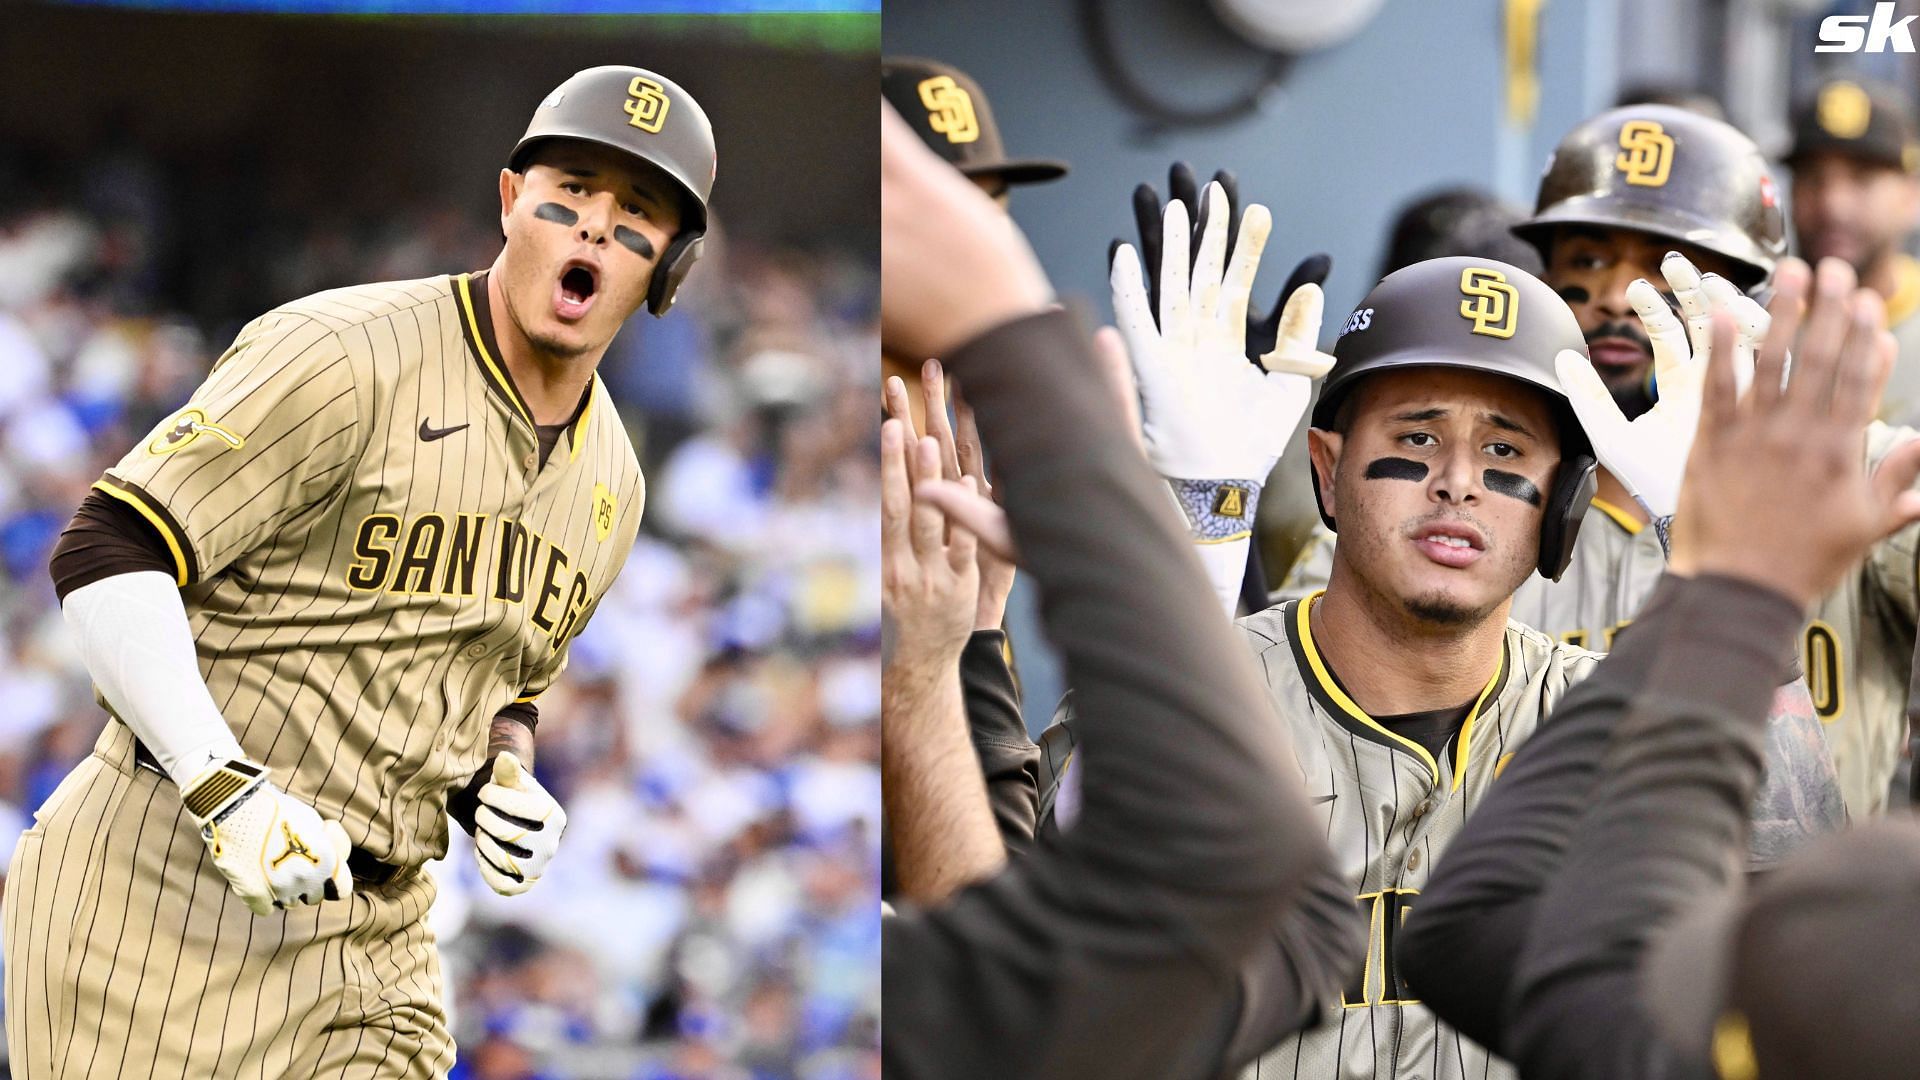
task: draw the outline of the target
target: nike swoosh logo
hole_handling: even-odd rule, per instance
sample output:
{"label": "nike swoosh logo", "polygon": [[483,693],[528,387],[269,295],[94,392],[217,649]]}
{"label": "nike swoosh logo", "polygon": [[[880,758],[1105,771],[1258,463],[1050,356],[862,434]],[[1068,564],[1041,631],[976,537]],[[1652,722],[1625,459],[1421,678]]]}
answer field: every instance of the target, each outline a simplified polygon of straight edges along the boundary
{"label": "nike swoosh logo", "polygon": [[422,441],[435,441],[467,428],[471,424],[463,424],[456,426],[436,429],[431,427],[428,419],[423,419],[418,434]]}

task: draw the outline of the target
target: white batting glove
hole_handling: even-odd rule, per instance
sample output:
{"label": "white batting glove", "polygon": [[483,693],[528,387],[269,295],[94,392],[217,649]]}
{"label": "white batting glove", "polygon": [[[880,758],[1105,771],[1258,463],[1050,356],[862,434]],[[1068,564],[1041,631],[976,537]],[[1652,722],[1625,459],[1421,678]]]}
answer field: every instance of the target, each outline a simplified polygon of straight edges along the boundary
{"label": "white batting glove", "polygon": [[502,751],[494,760],[491,779],[478,790],[479,807],[475,813],[475,852],[481,876],[497,894],[511,896],[526,892],[539,878],[557,850],[566,822],[566,812],[511,752]]}
{"label": "white batting glove", "polygon": [[1246,207],[1230,266],[1224,266],[1228,212],[1223,188],[1212,182],[1205,191],[1211,208],[1189,280],[1189,224],[1186,204],[1170,200],[1164,213],[1159,322],[1153,319],[1137,253],[1124,244],[1113,261],[1111,284],[1116,323],[1127,346],[1139,389],[1145,450],[1151,463],[1168,479],[1264,482],[1306,411],[1313,377],[1325,374],[1333,360],[1315,348],[1324,300],[1317,286],[1302,286],[1289,301],[1275,349],[1261,359],[1264,373],[1245,360],[1245,317],[1260,256],[1272,228],[1269,210],[1257,204]]}
{"label": "white batting glove", "polygon": [[1680,486],[1699,420],[1704,384],[1711,352],[1711,321],[1716,312],[1727,311],[1736,319],[1735,371],[1742,394],[1752,380],[1755,353],[1771,322],[1766,310],[1719,275],[1701,275],[1686,257],[1669,252],[1660,268],[1681,310],[1679,316],[1649,281],[1637,278],[1626,293],[1648,333],[1654,355],[1657,401],[1649,411],[1628,422],[1587,358],[1569,349],[1556,356],[1556,369],[1572,405],[1602,464],[1619,480],[1656,521],[1671,517],[1677,505]]}
{"label": "white batting glove", "polygon": [[241,759],[224,761],[202,772],[182,790],[183,803],[198,827],[220,873],[256,916],[299,904],[312,904],[351,896],[352,880],[347,860],[352,848],[341,824],[323,819],[315,808],[286,794],[271,782],[263,765]]}

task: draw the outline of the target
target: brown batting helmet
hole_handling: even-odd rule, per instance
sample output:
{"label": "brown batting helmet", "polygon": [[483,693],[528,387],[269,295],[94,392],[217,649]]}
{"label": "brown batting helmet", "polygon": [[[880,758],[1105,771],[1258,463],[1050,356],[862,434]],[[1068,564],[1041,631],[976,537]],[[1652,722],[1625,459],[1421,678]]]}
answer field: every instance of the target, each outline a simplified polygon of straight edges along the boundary
{"label": "brown batting helmet", "polygon": [[682,225],[655,268],[647,296],[648,310],[658,317],[669,309],[679,286],[703,249],[708,220],[707,206],[717,167],[712,126],[698,102],[677,84],[657,74],[636,67],[604,66],[583,70],[570,77],[544,99],[509,157],[508,168],[520,173],[539,144],[553,139],[585,141],[618,150],[660,169],[675,185],[682,200]]}
{"label": "brown batting helmet", "polygon": [[1543,175],[1533,216],[1513,227],[1514,233],[1534,244],[1546,258],[1554,226],[1579,225],[1629,229],[1689,244],[1723,256],[1737,264],[1736,283],[1749,290],[1765,281],[1785,251],[1785,223],[1776,188],[1763,155],[1751,140],[1729,124],[1672,106],[1633,105],[1606,111],[1578,125],[1557,145]]}
{"label": "brown batting helmet", "polygon": [[[1342,405],[1363,377],[1386,370],[1422,367],[1461,368],[1506,376],[1546,392],[1554,400],[1562,459],[1546,500],[1538,563],[1540,574],[1556,581],[1569,563],[1580,523],[1594,493],[1596,460],[1556,372],[1555,357],[1564,349],[1586,356],[1586,343],[1572,310],[1552,288],[1523,269],[1493,260],[1453,257],[1418,262],[1382,278],[1347,319],[1334,348],[1335,364],[1325,378],[1310,424],[1331,431]],[[1316,471],[1312,482],[1322,518],[1329,528],[1337,527],[1325,508]]]}

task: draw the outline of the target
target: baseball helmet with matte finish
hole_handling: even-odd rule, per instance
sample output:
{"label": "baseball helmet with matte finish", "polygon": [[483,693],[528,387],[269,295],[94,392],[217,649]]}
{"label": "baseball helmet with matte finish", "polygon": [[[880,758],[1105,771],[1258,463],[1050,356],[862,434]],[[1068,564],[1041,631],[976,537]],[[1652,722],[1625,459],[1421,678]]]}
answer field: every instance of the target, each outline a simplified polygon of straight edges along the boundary
{"label": "baseball helmet with matte finish", "polygon": [[682,202],[682,225],[655,268],[647,299],[648,310],[658,317],[669,309],[679,286],[703,249],[708,220],[708,203],[717,168],[712,126],[698,102],[674,82],[648,70],[624,66],[602,66],[579,71],[545,97],[509,158],[508,168],[521,172],[540,143],[562,138],[593,143],[624,152],[661,170],[676,186]]}
{"label": "baseball helmet with matte finish", "polygon": [[[1494,260],[1454,257],[1417,262],[1382,279],[1347,319],[1334,348],[1335,364],[1324,380],[1310,421],[1313,427],[1332,430],[1342,405],[1362,378],[1382,371],[1424,367],[1461,368],[1506,376],[1543,390],[1553,400],[1559,423],[1561,461],[1545,502],[1538,566],[1541,574],[1556,581],[1569,563],[1580,523],[1594,493],[1597,462],[1555,370],[1555,356],[1564,349],[1587,355],[1584,338],[1573,312],[1553,289],[1523,269]],[[1329,528],[1337,528],[1325,507],[1316,470],[1312,479],[1322,519]]]}
{"label": "baseball helmet with matte finish", "polygon": [[1542,175],[1534,215],[1512,228],[1547,256],[1553,227],[1567,225],[1624,228],[1691,244],[1737,263],[1736,283],[1748,290],[1764,282],[1786,250],[1784,215],[1767,161],[1751,139],[1727,123],[1668,105],[1633,105],[1606,111],[1579,124],[1559,142]]}

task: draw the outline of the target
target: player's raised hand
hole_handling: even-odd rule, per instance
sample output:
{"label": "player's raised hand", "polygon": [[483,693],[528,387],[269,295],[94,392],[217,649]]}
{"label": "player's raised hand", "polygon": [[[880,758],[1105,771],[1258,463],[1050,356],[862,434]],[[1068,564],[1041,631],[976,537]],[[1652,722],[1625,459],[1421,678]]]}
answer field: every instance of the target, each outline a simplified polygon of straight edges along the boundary
{"label": "player's raised hand", "polygon": [[1777,590],[1806,606],[1832,588],[1875,542],[1920,517],[1920,493],[1910,489],[1920,472],[1920,440],[1901,444],[1870,475],[1864,466],[1864,437],[1896,355],[1895,339],[1886,331],[1884,303],[1870,289],[1858,288],[1853,270],[1838,259],[1824,259],[1812,281],[1805,263],[1789,258],[1777,270],[1770,328],[1757,355],[1750,388],[1742,395],[1736,357],[1740,329],[1731,313],[1717,311],[1710,317],[1711,358],[1703,391],[1699,428],[1688,460],[1672,531],[1672,564],[1677,573],[1725,573]]}
{"label": "player's raised hand", "polygon": [[497,894],[511,896],[526,892],[542,874],[556,852],[567,822],[565,811],[511,751],[501,751],[495,758],[488,782],[479,788],[474,835],[476,858],[481,877]]}
{"label": "player's raised hand", "polygon": [[[928,500],[915,500],[914,490],[935,483],[957,483],[942,480],[938,443],[932,438],[913,439],[902,420],[885,420],[881,433],[881,496],[883,560],[882,605],[895,630],[894,662],[923,665],[935,672],[957,662],[975,622],[979,585],[975,535]],[[970,476],[961,486],[973,489]]]}
{"label": "player's raised hand", "polygon": [[1308,407],[1312,379],[1300,371],[1325,368],[1309,362],[1318,333],[1319,288],[1306,285],[1294,295],[1284,346],[1268,353],[1277,370],[1263,372],[1245,361],[1245,314],[1251,287],[1272,223],[1267,209],[1256,204],[1245,209],[1230,264],[1226,257],[1228,215],[1225,191],[1211,183],[1205,195],[1213,209],[1196,253],[1189,259],[1187,205],[1177,201],[1168,204],[1162,229],[1160,278],[1162,286],[1157,320],[1133,248],[1122,244],[1113,260],[1111,283],[1116,322],[1131,359],[1140,396],[1142,430],[1148,459],[1169,479],[1263,483]]}
{"label": "player's raised hand", "polygon": [[1658,399],[1650,410],[1629,422],[1586,357],[1568,349],[1555,358],[1558,375],[1600,460],[1656,520],[1672,516],[1678,503],[1682,473],[1698,426],[1703,389],[1713,354],[1712,319],[1725,312],[1735,328],[1729,360],[1740,389],[1751,381],[1756,348],[1768,331],[1769,314],[1718,274],[1702,275],[1683,255],[1669,251],[1662,263],[1661,272],[1679,307],[1678,314],[1653,284],[1642,278],[1629,285],[1627,295],[1651,340]]}
{"label": "player's raised hand", "polygon": [[[1188,249],[1191,257],[1198,254],[1201,238],[1215,210],[1202,201],[1196,174],[1186,161],[1176,161],[1169,167],[1168,198],[1165,203],[1152,184],[1144,182],[1135,187],[1132,206],[1139,235],[1139,250],[1145,265],[1149,311],[1160,311],[1164,217],[1167,206],[1175,201],[1199,210],[1193,219]],[[1288,302],[1303,285],[1323,286],[1331,270],[1331,257],[1318,252],[1297,263],[1270,309],[1263,314],[1249,303],[1244,315],[1246,325],[1245,356],[1256,362],[1274,351]],[[1226,200],[1227,242],[1225,259],[1231,263],[1242,223],[1236,175],[1229,170],[1216,170],[1212,183],[1219,186]],[[1115,238],[1108,250],[1110,272],[1123,242]]]}
{"label": "player's raised hand", "polygon": [[235,759],[211,767],[184,787],[182,799],[208,848],[215,866],[251,911],[262,916],[281,908],[345,898],[351,894],[350,843],[339,822],[323,820],[313,807],[277,789],[259,763]]}

